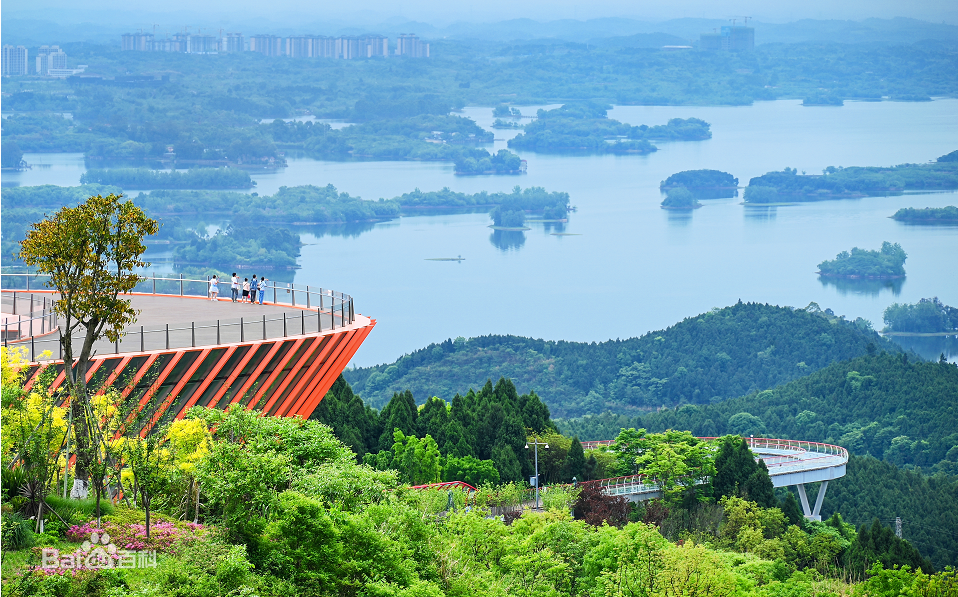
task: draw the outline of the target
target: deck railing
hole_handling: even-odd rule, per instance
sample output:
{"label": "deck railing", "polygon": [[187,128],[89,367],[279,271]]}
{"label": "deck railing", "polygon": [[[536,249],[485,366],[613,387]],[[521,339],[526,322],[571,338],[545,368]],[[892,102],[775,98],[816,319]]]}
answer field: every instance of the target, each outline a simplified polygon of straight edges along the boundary
{"label": "deck railing", "polygon": [[[134,352],[203,346],[269,339],[334,330],[355,323],[355,307],[351,295],[319,287],[269,281],[264,293],[264,303],[271,306],[290,307],[290,311],[255,317],[245,317],[185,322],[181,319],[158,327],[137,325],[126,328],[117,342],[100,341],[94,346],[97,354]],[[25,300],[42,301],[44,314],[29,319],[22,317],[16,322],[9,316],[3,338],[4,345],[14,345],[26,348],[28,361],[36,361],[41,358],[58,359],[63,357],[58,335],[49,333],[57,330],[57,316],[52,311],[53,296],[46,285],[47,276],[28,274],[4,274],[0,280],[5,312],[24,309]],[[210,280],[158,276],[143,276],[131,295],[209,297]],[[218,284],[220,300],[230,300],[230,282],[221,280]]]}

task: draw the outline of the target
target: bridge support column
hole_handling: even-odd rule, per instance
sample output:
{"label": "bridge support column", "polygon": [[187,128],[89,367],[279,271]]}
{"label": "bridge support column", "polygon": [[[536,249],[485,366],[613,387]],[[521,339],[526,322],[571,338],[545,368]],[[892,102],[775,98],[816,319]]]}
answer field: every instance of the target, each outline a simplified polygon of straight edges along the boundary
{"label": "bridge support column", "polygon": [[809,507],[809,503],[805,489],[804,484],[798,484],[797,486],[804,515],[807,519],[821,521],[820,511],[828,485],[828,481],[824,479],[821,483],[813,510]]}

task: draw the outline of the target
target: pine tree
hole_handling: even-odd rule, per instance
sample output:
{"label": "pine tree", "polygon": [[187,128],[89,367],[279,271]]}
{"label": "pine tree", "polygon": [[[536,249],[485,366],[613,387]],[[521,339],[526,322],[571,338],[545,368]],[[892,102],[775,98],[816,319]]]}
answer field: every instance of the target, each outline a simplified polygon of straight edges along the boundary
{"label": "pine tree", "polygon": [[788,520],[790,524],[796,525],[801,528],[805,528],[805,518],[797,499],[792,491],[789,490],[786,498],[782,503],[780,508]]}
{"label": "pine tree", "polygon": [[585,475],[586,461],[583,448],[577,436],[573,440],[565,459],[565,467],[566,480],[571,481],[574,477],[579,481],[585,481]]}
{"label": "pine tree", "polygon": [[492,459],[499,474],[501,483],[522,481],[522,469],[519,460],[511,446],[507,444],[500,444],[493,447],[492,452]]}
{"label": "pine tree", "polygon": [[418,411],[411,391],[407,390],[401,393],[396,393],[383,411],[380,418],[382,422],[382,432],[379,439],[379,450],[388,450],[392,448],[394,430],[399,429],[405,435],[415,436],[417,432],[417,423]]}

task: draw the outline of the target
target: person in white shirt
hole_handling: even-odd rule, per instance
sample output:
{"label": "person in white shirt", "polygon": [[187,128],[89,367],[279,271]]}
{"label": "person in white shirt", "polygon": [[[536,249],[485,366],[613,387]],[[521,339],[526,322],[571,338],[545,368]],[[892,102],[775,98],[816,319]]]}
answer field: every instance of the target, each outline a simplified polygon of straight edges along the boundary
{"label": "person in white shirt", "polygon": [[239,288],[239,281],[236,273],[234,272],[231,279],[231,290],[232,302],[236,302],[238,298]]}

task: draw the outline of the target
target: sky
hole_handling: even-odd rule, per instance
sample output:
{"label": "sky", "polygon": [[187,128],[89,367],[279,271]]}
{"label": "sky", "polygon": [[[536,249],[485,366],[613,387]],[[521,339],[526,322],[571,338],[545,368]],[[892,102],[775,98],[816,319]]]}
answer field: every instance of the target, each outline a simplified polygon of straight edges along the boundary
{"label": "sky", "polygon": [[344,3],[309,0],[280,0],[269,2],[258,0],[168,0],[158,4],[120,0],[5,0],[0,8],[4,17],[29,18],[63,23],[92,21],[111,22],[118,20],[176,20],[233,21],[259,17],[278,24],[294,23],[305,18],[314,21],[326,20],[355,24],[371,24],[395,19],[419,21],[441,26],[460,21],[483,23],[522,18],[544,21],[563,19],[582,20],[609,17],[626,17],[648,21],[693,17],[698,18],[724,19],[734,15],[745,15],[766,23],[780,23],[803,19],[859,20],[871,17],[882,18],[907,17],[940,23],[958,24],[958,2],[951,0],[813,0],[778,2],[763,0],[668,0],[594,0],[587,2],[572,0],[484,0],[480,2],[449,2],[445,0],[364,0]]}

